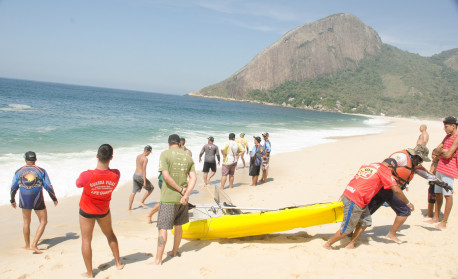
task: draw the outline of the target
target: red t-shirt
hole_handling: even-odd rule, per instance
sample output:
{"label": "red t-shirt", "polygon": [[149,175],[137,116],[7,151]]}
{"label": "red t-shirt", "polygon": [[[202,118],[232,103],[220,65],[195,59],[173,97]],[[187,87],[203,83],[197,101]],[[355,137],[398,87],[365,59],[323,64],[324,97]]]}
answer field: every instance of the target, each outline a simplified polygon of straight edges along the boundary
{"label": "red t-shirt", "polygon": [[386,166],[380,163],[372,163],[374,164],[365,165],[361,166],[358,172],[345,188],[343,195],[354,202],[363,209],[366,206],[382,187],[386,189],[390,189],[392,187],[397,185],[397,183],[393,177],[390,169]]}
{"label": "red t-shirt", "polygon": [[[452,157],[447,159],[443,157],[440,157],[439,163],[438,163],[436,171],[456,179],[457,177],[458,179],[458,148],[455,153],[455,156]],[[454,135],[455,136],[448,135],[444,138],[443,143],[443,148],[445,149],[449,149],[452,145],[454,141],[458,136],[458,134]]]}
{"label": "red t-shirt", "polygon": [[83,192],[80,201],[79,206],[85,213],[98,215],[107,213],[108,211],[112,193],[118,183],[120,176],[120,171],[116,169],[100,170],[96,169],[94,170],[89,170],[81,173],[79,177],[76,181],[76,186],[80,188],[83,187]]}

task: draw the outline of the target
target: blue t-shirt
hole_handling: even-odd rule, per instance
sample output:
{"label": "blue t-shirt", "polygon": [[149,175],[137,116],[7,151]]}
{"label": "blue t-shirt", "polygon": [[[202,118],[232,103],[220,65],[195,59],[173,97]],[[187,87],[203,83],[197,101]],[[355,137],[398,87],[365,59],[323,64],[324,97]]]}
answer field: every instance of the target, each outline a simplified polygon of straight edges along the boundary
{"label": "blue t-shirt", "polygon": [[270,141],[265,141],[264,146],[264,151],[263,155],[264,154],[267,152],[270,154],[267,156],[270,156],[271,149],[271,145]]}
{"label": "blue t-shirt", "polygon": [[34,165],[28,165],[17,170],[13,178],[11,189],[11,203],[15,202],[15,196],[17,191],[19,190],[19,207],[26,209],[36,209],[41,207],[44,203],[43,190],[42,192],[43,187],[48,193],[53,201],[57,201],[53,188],[48,175],[45,170]]}

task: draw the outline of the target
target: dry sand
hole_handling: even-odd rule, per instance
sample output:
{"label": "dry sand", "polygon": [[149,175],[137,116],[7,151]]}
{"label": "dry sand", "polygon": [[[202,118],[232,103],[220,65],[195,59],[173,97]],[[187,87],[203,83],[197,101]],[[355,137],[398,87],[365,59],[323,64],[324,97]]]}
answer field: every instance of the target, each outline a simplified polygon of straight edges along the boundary
{"label": "dry sand", "polygon": [[[116,270],[113,259],[105,238],[96,225],[93,241],[93,262],[96,278],[177,278],[181,276],[188,278],[451,278],[458,278],[458,243],[455,239],[458,226],[458,206],[453,207],[448,228],[442,231],[424,222],[427,205],[427,182],[420,177],[414,177],[406,194],[416,209],[401,228],[398,236],[404,243],[398,244],[385,239],[396,214],[389,208],[383,207],[373,216],[373,226],[363,234],[355,250],[346,250],[336,243],[341,249],[329,251],[321,247],[335,232],[340,226],[336,223],[267,235],[209,241],[183,240],[180,249],[182,257],[166,258],[162,266],[151,266],[157,245],[157,223],[147,224],[145,216],[148,210],[140,208],[131,211],[127,210],[131,184],[123,185],[113,194],[111,205],[113,226],[119,242],[121,255],[126,267],[120,271]],[[333,201],[338,199],[347,183],[363,163],[379,162],[395,151],[414,146],[419,134],[418,127],[423,123],[427,124],[430,135],[429,149],[436,147],[445,135],[440,121],[392,119],[391,127],[381,134],[342,138],[334,142],[307,148],[297,152],[279,154],[272,157],[268,182],[251,188],[247,168],[237,170],[233,189],[225,190],[235,204],[241,206],[273,208]],[[81,243],[78,219],[78,207],[79,197],[61,199],[57,207],[47,202],[49,222],[39,246],[45,252],[39,256],[20,248],[23,244],[21,211],[8,206],[1,206],[0,278],[78,278],[85,270],[81,252]],[[207,202],[210,195],[202,188],[203,180],[200,172],[196,189],[191,197],[191,203]],[[157,188],[148,199],[148,206],[152,207],[159,198]],[[174,235],[169,234],[166,251],[171,250]],[[32,237],[37,226],[37,220],[35,216],[32,222]],[[220,168],[212,183],[219,183]],[[142,194],[136,196],[135,204],[139,201]],[[158,180],[153,178],[154,186]]]}

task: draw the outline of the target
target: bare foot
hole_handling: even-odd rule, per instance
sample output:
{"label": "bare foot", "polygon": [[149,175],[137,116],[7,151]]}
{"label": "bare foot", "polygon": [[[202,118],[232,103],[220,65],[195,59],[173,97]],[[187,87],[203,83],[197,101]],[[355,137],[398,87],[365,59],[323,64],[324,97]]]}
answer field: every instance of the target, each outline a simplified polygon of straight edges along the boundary
{"label": "bare foot", "polygon": [[335,248],[328,242],[326,242],[323,246],[323,248],[330,250],[334,250]]}
{"label": "bare foot", "polygon": [[144,207],[142,208],[148,209],[148,205],[147,207],[144,203],[140,202],[139,201],[139,206]]}
{"label": "bare foot", "polygon": [[125,266],[125,264],[119,263],[120,264],[116,264],[116,268],[119,270],[122,270]]}
{"label": "bare foot", "polygon": [[24,249],[33,251],[33,254],[42,254],[43,252],[36,246],[32,246],[27,248],[25,246]]}
{"label": "bare foot", "polygon": [[345,248],[348,249],[355,249],[355,245],[354,244],[350,242]]}
{"label": "bare foot", "polygon": [[432,219],[424,221],[425,222],[429,224],[432,224],[437,223],[440,221],[437,219],[432,218]]}
{"label": "bare foot", "polygon": [[162,261],[159,262],[156,260],[153,261],[148,263],[148,265],[162,265]]}
{"label": "bare foot", "polygon": [[181,253],[179,252],[178,252],[174,255],[173,256],[173,252],[172,251],[168,251],[170,252],[167,252],[167,255],[171,257],[175,257],[175,256],[180,257],[181,257]]}
{"label": "bare foot", "polygon": [[437,225],[436,224],[435,228],[442,229],[446,229],[446,222],[443,221],[441,222]]}
{"label": "bare foot", "polygon": [[395,242],[399,244],[403,242],[402,241],[398,239],[395,235],[389,234],[385,236],[387,237],[386,238]]}
{"label": "bare foot", "polygon": [[252,184],[249,186],[257,186],[257,184]]}
{"label": "bare foot", "polygon": [[152,218],[152,214],[151,216],[148,214],[146,215],[147,219],[147,224],[149,224],[153,223]]}
{"label": "bare foot", "polygon": [[93,274],[90,274],[86,272],[85,272],[80,275],[83,277],[90,278],[94,278]]}

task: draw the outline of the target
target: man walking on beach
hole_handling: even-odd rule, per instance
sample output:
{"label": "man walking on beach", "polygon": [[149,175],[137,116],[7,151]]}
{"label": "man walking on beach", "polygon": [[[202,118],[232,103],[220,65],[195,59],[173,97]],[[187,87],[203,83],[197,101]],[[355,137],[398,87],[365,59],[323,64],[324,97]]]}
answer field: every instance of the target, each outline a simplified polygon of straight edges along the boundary
{"label": "man walking on beach", "polygon": [[243,165],[243,169],[246,166],[244,157],[245,153],[245,148],[248,155],[249,153],[249,149],[247,140],[244,138],[245,134],[246,133],[242,133],[244,132],[240,133],[240,137],[237,140],[237,145],[238,143],[241,147],[242,145],[243,150],[240,154],[239,157],[241,158]]}
{"label": "man walking on beach", "polygon": [[235,141],[235,134],[230,132],[229,137],[229,141],[225,145],[221,151],[223,158],[222,174],[221,181],[221,189],[224,189],[225,184],[227,179],[227,175],[229,175],[229,187],[232,188],[234,180],[234,176],[237,163],[237,159],[238,153],[243,151],[244,149],[239,145]]}
{"label": "man walking on beach", "polygon": [[269,162],[271,150],[271,143],[269,139],[269,134],[270,133],[266,132],[262,134],[262,135],[264,139],[264,153],[262,157],[262,162],[261,166],[262,172],[262,176],[260,182],[262,183],[266,183],[267,179],[269,166]]}
{"label": "man walking on beach", "polygon": [[[10,202],[12,207],[16,208],[15,196],[17,191],[19,190],[19,206],[22,210],[23,222],[23,232],[25,243],[25,249],[34,251],[34,254],[41,254],[42,252],[37,246],[47,224],[47,212],[43,194],[43,188],[46,190],[53,201],[55,206],[57,206],[58,201],[46,170],[35,165],[37,158],[35,152],[31,151],[27,151],[24,156],[26,165],[16,171],[13,180],[11,188],[11,198]],[[39,224],[32,244],[30,244],[30,233],[31,213],[34,210],[39,220]]]}
{"label": "man walking on beach", "polygon": [[[220,164],[220,156],[218,146],[214,145],[214,139],[211,135],[208,139],[208,143],[202,147],[202,149],[199,155],[199,162],[203,161],[202,160],[201,158],[204,153],[205,153],[203,169],[204,184],[207,185],[207,184],[211,184],[211,179],[214,175],[216,172],[217,166],[216,168],[216,163],[215,156],[217,157],[218,161],[218,167]],[[210,174],[208,174],[210,169],[211,170]]]}
{"label": "man walking on beach", "polygon": [[[167,230],[175,229],[174,242],[172,251],[166,254],[171,257],[180,256],[178,250],[182,237],[182,225],[189,221],[188,210],[188,200],[196,182],[196,174],[193,160],[186,152],[179,147],[180,139],[178,135],[172,133],[168,139],[169,149],[160,153],[159,170],[163,176],[163,184],[161,190],[161,195],[159,208],[157,225],[158,229],[158,243],[156,256],[154,264],[161,265],[167,239]],[[189,175],[189,181],[186,179]]]}
{"label": "man walking on beach", "polygon": [[332,244],[342,239],[354,231],[351,241],[346,247],[348,249],[353,249],[356,241],[365,229],[372,224],[371,215],[367,206],[369,202],[382,187],[386,189],[392,189],[395,195],[413,211],[414,207],[407,199],[392,175],[391,170],[397,167],[396,161],[391,158],[387,158],[381,163],[375,163],[361,166],[359,170],[352,180],[347,185],[342,196],[342,201],[344,205],[344,216],[340,228],[331,239],[322,246],[327,249],[333,249]]}
{"label": "man walking on beach", "polygon": [[447,134],[441,143],[434,151],[440,158],[437,166],[436,173],[437,177],[443,180],[452,187],[449,191],[439,187],[435,186],[436,201],[434,217],[428,223],[436,223],[440,221],[439,218],[444,196],[445,200],[444,219],[435,227],[441,229],[445,229],[448,221],[453,203],[453,187],[454,181],[458,176],[458,133],[457,129],[458,121],[456,117],[450,116],[443,119],[444,130]]}
{"label": "man walking on beach", "polygon": [[129,210],[132,210],[132,206],[136,193],[141,191],[143,187],[146,191],[146,192],[139,204],[141,206],[144,208],[148,208],[144,203],[146,199],[152,192],[154,188],[151,182],[147,179],[146,172],[146,168],[148,163],[148,159],[147,157],[151,154],[152,150],[152,146],[146,145],[143,153],[138,155],[136,159],[136,170],[133,176],[133,191],[129,198]]}

